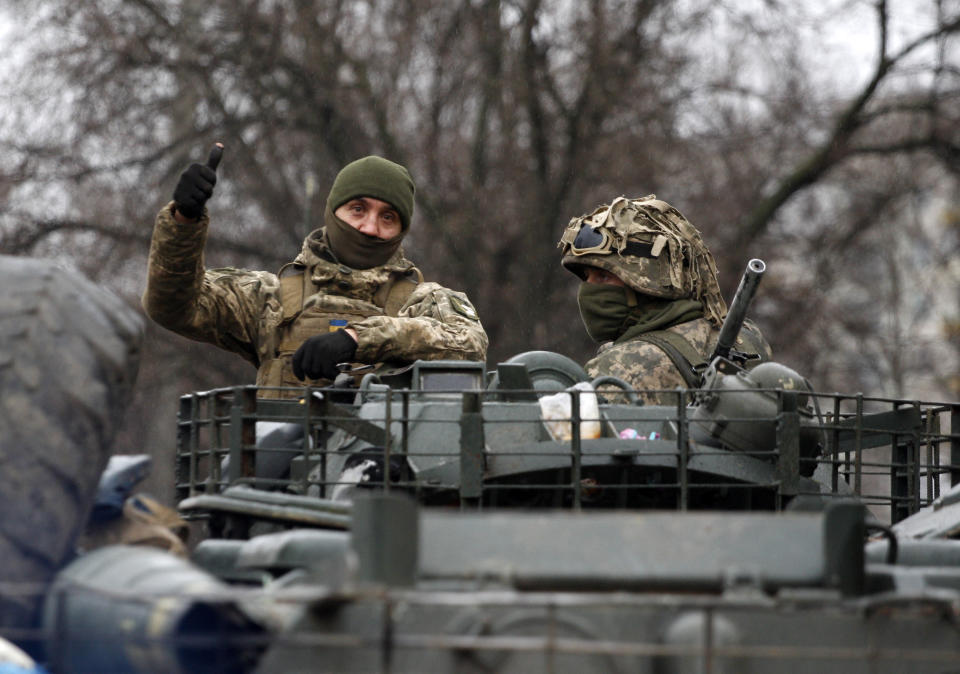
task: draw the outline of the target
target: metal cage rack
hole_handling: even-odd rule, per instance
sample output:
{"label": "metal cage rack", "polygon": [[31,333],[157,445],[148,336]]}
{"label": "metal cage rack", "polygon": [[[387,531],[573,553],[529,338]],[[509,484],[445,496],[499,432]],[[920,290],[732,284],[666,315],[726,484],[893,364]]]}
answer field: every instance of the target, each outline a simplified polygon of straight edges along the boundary
{"label": "metal cage rack", "polygon": [[[599,405],[599,430],[583,438],[591,419],[581,414],[580,394],[570,395],[570,413],[553,421],[566,425],[567,437],[554,437],[537,402],[538,391],[425,390],[335,391],[316,389],[263,389],[243,385],[182,396],[176,457],[176,501],[219,494],[229,487],[245,486],[269,493],[311,497],[331,514],[345,512],[336,502],[337,489],[356,487],[348,470],[362,463],[370,468],[359,487],[410,492],[420,503],[471,508],[526,507],[780,510],[797,497],[827,499],[857,496],[883,521],[894,523],[918,511],[960,480],[960,436],[955,432],[960,405],[849,395],[769,390],[776,401],[775,415],[704,420],[696,415],[697,390],[675,390],[675,407],[606,403]],[[738,428],[757,437],[743,448],[710,435],[718,427],[727,430]],[[268,429],[278,430],[282,441],[262,442]]]}

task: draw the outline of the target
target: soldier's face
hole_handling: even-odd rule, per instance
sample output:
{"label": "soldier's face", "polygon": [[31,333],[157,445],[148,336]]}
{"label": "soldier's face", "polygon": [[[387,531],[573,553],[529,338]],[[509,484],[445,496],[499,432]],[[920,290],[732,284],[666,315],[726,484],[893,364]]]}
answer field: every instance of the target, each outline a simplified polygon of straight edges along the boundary
{"label": "soldier's face", "polygon": [[594,267],[584,267],[586,276],[585,283],[604,284],[616,286],[625,287],[625,283],[620,278],[605,270]]}
{"label": "soldier's face", "polygon": [[337,208],[334,213],[337,217],[362,233],[385,240],[393,238],[401,233],[402,223],[399,214],[393,206],[387,202],[371,197],[359,197],[350,200]]}

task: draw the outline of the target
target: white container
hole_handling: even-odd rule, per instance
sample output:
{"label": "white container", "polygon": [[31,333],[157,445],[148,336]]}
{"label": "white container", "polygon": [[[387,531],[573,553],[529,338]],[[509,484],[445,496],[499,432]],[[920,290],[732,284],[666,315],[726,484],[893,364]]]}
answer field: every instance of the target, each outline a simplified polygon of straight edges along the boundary
{"label": "white container", "polygon": [[595,391],[589,382],[579,382],[563,391],[539,398],[542,419],[552,438],[559,442],[568,442],[572,436],[572,398],[576,395],[579,399],[580,439],[592,439],[601,437],[601,429],[599,405]]}

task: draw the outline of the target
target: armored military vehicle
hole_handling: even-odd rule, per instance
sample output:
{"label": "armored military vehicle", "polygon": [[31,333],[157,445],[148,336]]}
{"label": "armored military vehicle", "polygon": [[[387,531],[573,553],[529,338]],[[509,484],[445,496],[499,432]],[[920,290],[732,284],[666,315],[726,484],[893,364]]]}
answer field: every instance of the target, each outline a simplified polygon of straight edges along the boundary
{"label": "armored military vehicle", "polygon": [[[178,419],[177,501],[200,535],[187,561],[157,550],[114,546],[91,551],[59,572],[44,610],[48,659],[53,671],[208,672],[949,672],[960,662],[960,511],[959,405],[816,392],[798,373],[773,362],[746,369],[731,350],[747,301],[736,299],[700,388],[671,391],[675,405],[639,405],[635,390],[610,377],[591,381],[579,366],[560,354],[528,351],[486,372],[484,363],[422,362],[390,371],[348,373],[360,382],[356,388],[271,390],[242,386],[184,395]],[[754,288],[763,264],[753,262],[737,296]]]}

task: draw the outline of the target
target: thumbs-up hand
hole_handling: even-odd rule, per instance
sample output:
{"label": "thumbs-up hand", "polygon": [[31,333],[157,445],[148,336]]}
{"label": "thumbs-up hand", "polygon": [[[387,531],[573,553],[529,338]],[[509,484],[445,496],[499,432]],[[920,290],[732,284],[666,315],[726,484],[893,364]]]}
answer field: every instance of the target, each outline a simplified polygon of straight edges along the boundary
{"label": "thumbs-up hand", "polygon": [[185,218],[191,220],[197,220],[202,214],[205,203],[212,196],[213,188],[216,183],[216,169],[224,152],[222,143],[216,143],[211,150],[207,163],[203,165],[196,163],[190,165],[181,175],[173,194],[177,212]]}

